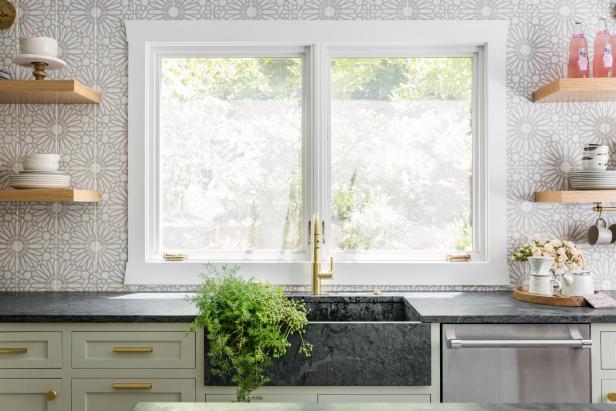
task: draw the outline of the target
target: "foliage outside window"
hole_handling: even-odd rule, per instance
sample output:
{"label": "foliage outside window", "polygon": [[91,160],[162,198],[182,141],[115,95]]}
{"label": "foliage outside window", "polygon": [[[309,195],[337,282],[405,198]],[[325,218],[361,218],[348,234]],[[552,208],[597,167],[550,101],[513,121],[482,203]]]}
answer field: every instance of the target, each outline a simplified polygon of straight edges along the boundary
{"label": "foliage outside window", "polygon": [[[331,224],[335,248],[342,251],[430,251],[471,250],[473,243],[472,205],[473,97],[473,59],[469,57],[382,57],[334,58],[331,62]],[[221,250],[302,250],[303,207],[302,178],[302,89],[304,62],[301,57],[167,57],[162,59],[160,139],[161,151],[161,237],[161,248],[194,251]]]}

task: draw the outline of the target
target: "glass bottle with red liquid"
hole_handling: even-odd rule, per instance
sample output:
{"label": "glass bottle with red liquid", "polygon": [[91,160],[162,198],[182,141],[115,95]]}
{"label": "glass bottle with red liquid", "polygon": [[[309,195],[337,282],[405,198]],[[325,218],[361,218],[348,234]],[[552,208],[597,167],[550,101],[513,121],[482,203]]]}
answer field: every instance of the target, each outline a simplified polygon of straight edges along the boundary
{"label": "glass bottle with red liquid", "polygon": [[[588,50],[588,43],[582,31],[580,22],[575,22],[575,30],[572,38],[570,44],[568,68],[567,74],[568,78],[588,78],[590,73]],[[616,43],[616,36],[611,40]]]}
{"label": "glass bottle with red liquid", "polygon": [[602,18],[604,29],[600,31],[596,34],[594,46],[593,69],[593,77],[599,78],[600,77],[612,77],[613,66],[612,43],[605,18]]}

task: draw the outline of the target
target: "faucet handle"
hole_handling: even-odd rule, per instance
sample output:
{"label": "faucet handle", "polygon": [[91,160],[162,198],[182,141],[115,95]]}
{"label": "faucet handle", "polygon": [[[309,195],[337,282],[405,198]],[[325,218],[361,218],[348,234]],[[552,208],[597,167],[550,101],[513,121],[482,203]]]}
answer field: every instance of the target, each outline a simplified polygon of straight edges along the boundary
{"label": "faucet handle", "polygon": [[324,272],[319,272],[318,274],[320,280],[324,279],[326,280],[333,279],[333,256],[330,256],[329,266],[329,270]]}

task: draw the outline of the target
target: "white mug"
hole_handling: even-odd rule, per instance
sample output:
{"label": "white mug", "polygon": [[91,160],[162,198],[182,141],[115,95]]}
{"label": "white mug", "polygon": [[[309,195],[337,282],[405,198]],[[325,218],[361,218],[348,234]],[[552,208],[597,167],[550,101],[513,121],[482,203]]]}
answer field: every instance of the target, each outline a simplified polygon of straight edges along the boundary
{"label": "white mug", "polygon": [[586,271],[587,272],[577,272],[567,273],[562,275],[562,294],[566,296],[582,296],[594,294],[594,287],[591,273]]}
{"label": "white mug", "polygon": [[595,225],[592,225],[588,230],[588,241],[590,245],[604,245],[612,243],[612,232],[607,226],[607,222],[602,218],[598,218],[595,223]]}
{"label": "white mug", "polygon": [[551,296],[557,291],[561,289],[561,282],[555,279],[550,276],[540,275],[530,275],[529,283],[528,287],[529,293],[534,294],[547,296]]}

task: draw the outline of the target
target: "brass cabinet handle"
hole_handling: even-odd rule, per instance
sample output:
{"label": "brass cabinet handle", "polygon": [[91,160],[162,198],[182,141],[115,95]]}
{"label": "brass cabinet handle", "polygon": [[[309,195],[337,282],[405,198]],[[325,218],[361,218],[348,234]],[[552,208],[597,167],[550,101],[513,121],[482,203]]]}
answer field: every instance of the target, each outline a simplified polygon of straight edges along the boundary
{"label": "brass cabinet handle", "polygon": [[608,401],[612,402],[616,402],[616,392],[609,392],[607,395],[607,397]]}
{"label": "brass cabinet handle", "polygon": [[152,389],[152,384],[150,383],[112,383],[112,388],[115,389]]}
{"label": "brass cabinet handle", "polygon": [[54,390],[49,390],[46,394],[46,398],[48,401],[52,401],[55,400],[57,396],[57,392]]}
{"label": "brass cabinet handle", "polygon": [[28,352],[28,348],[24,347],[16,347],[14,348],[0,348],[0,354],[4,354],[21,353],[26,353]]}
{"label": "brass cabinet handle", "polygon": [[153,347],[114,347],[112,352],[119,353],[149,353],[153,352]]}

